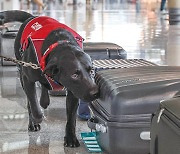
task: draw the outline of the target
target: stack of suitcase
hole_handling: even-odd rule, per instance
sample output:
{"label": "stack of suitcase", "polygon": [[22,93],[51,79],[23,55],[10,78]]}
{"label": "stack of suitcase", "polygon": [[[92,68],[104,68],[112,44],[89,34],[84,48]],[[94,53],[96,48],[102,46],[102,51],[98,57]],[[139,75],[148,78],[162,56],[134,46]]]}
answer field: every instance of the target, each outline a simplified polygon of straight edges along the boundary
{"label": "stack of suitcase", "polygon": [[142,66],[138,67],[126,68],[103,70],[96,73],[95,81],[100,89],[100,98],[94,101],[90,104],[90,108],[92,117],[89,121],[88,124],[91,129],[95,129],[97,132],[97,139],[102,148],[107,152],[111,154],[148,154],[150,151],[150,132],[151,116],[157,109],[161,100],[167,99],[171,98],[179,93],[180,89],[180,67],[160,66]]}

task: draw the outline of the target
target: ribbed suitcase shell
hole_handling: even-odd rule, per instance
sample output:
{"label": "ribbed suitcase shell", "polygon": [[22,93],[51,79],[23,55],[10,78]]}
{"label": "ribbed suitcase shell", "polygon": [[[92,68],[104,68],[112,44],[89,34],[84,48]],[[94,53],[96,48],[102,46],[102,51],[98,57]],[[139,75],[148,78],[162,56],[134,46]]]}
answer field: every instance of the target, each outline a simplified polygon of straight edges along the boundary
{"label": "ribbed suitcase shell", "polygon": [[180,97],[176,97],[178,98],[173,98],[169,100],[163,101],[160,104],[160,106],[157,112],[153,118],[152,120],[151,131],[151,135],[150,150],[151,154],[179,154],[180,152]]}
{"label": "ribbed suitcase shell", "polygon": [[117,154],[121,153],[126,154],[145,154],[149,153],[149,141],[146,135],[150,133],[150,128],[151,114],[155,112],[161,100],[171,98],[179,92],[180,88],[180,67],[160,66],[141,66],[143,67],[124,68],[108,70],[97,72],[95,79],[100,88],[100,99],[94,101],[91,105],[92,114],[98,119],[99,123],[104,124],[108,132],[104,133],[99,132],[98,139],[100,144],[104,150],[111,154]]}

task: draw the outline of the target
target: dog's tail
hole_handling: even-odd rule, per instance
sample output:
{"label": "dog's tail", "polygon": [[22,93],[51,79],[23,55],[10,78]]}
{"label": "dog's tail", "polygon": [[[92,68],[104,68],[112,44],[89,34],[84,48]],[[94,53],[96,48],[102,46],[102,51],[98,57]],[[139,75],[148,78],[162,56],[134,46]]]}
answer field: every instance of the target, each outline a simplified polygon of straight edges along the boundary
{"label": "dog's tail", "polygon": [[0,12],[0,25],[4,25],[2,24],[10,22],[15,22],[15,21],[23,23],[25,21],[29,18],[31,17],[35,17],[29,13],[28,13],[24,11],[14,10],[9,10],[11,11],[6,11]]}

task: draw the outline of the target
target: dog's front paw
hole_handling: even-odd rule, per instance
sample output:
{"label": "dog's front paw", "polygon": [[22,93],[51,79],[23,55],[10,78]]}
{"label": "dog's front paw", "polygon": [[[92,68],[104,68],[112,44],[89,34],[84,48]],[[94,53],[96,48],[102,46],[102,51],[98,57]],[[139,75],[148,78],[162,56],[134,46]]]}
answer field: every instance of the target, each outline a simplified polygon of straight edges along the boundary
{"label": "dog's front paw", "polygon": [[77,140],[76,136],[72,137],[74,136],[69,137],[68,135],[68,137],[64,137],[64,146],[67,147],[79,147],[80,145],[79,141]]}
{"label": "dog's front paw", "polygon": [[48,101],[43,101],[45,102],[40,101],[40,104],[42,108],[47,109],[48,105],[49,107],[50,102]]}
{"label": "dog's front paw", "polygon": [[50,100],[48,95],[42,96],[44,95],[41,95],[40,102],[41,107],[45,109],[49,106],[50,102]]}
{"label": "dog's front paw", "polygon": [[28,131],[35,132],[35,131],[39,131],[41,128],[40,124],[35,124],[31,123],[30,125],[29,123],[28,130]]}

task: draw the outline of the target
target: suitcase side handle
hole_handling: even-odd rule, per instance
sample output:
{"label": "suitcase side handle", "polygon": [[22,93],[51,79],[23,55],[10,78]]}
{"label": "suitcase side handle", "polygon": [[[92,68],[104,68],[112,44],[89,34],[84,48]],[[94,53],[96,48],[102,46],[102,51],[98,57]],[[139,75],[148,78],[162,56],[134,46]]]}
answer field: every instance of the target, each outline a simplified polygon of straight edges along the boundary
{"label": "suitcase side handle", "polygon": [[115,51],[108,49],[110,48],[106,48],[106,52],[108,59],[127,59],[127,52],[122,48],[118,48],[117,46],[116,50],[113,50]]}
{"label": "suitcase side handle", "polygon": [[99,132],[106,133],[107,131],[107,127],[103,124],[99,123],[98,119],[94,118],[96,117],[91,117],[93,118],[90,118],[87,122],[88,127],[91,129],[95,130]]}

